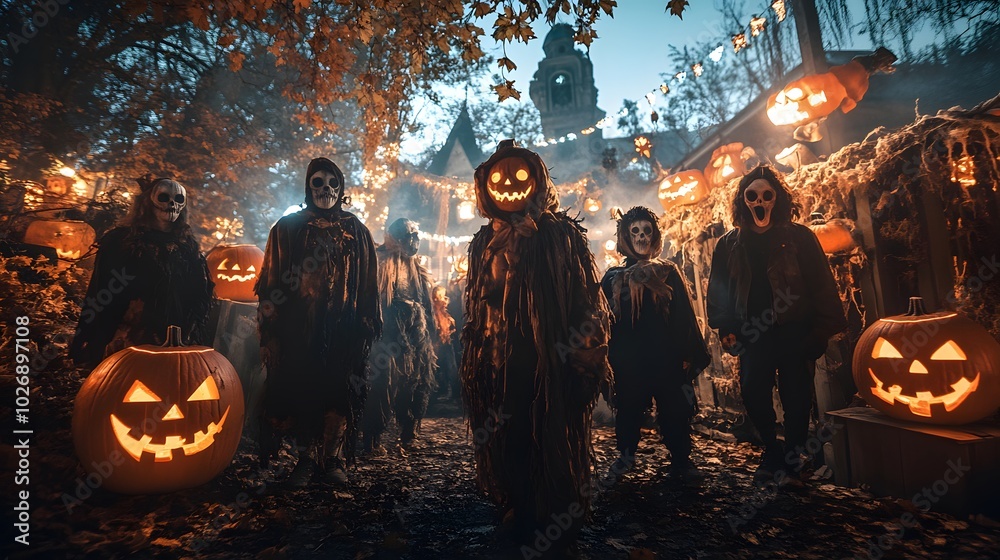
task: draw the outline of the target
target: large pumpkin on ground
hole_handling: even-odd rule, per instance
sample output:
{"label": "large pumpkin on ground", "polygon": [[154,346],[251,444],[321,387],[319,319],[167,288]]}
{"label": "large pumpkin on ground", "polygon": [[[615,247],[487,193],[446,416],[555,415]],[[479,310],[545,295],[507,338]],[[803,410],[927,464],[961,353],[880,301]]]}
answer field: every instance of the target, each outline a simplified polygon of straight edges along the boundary
{"label": "large pumpkin on ground", "polygon": [[260,248],[251,244],[242,244],[229,246],[220,246],[212,250],[207,256],[207,262],[211,278],[215,285],[215,294],[217,298],[243,302],[256,302],[257,298],[253,290],[258,277],[258,273],[263,264],[264,254]]}
{"label": "large pumpkin on ground", "polygon": [[101,478],[103,487],[112,491],[129,494],[163,493],[198,486],[214,478],[230,464],[241,439],[244,410],[243,390],[236,372],[228,360],[212,348],[201,346],[181,346],[180,328],[171,326],[164,346],[146,345],[127,348],[108,357],[85,380],[75,400],[72,422],[73,439],[77,455],[84,467]]}
{"label": "large pumpkin on ground", "polygon": [[985,328],[965,317],[950,311],[925,313],[922,298],[911,298],[908,314],[880,319],[870,326],[861,336],[855,349],[853,361],[853,374],[859,393],[873,407],[897,418],[933,424],[962,424],[986,418],[1000,407],[1000,345]]}

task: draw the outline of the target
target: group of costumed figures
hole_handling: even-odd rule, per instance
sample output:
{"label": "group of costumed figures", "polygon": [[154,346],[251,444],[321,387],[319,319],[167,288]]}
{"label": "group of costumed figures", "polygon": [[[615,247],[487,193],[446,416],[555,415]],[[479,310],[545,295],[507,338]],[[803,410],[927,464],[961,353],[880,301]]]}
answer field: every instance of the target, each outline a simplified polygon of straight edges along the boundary
{"label": "group of costumed figures", "polygon": [[[588,514],[595,489],[591,431],[593,406],[602,393],[615,410],[618,457],[608,476],[620,476],[633,467],[647,408],[655,402],[661,437],[670,454],[670,476],[688,480],[700,476],[692,459],[691,420],[697,408],[692,381],[711,362],[683,272],[671,261],[660,258],[664,243],[654,212],[634,206],[617,221],[617,248],[626,260],[601,278],[580,221],[560,209],[556,191],[541,157],[508,139],[474,172],[479,213],[490,221],[471,240],[459,364],[449,343],[455,329],[444,288],[435,286],[418,258],[418,225],[403,218],[387,226],[384,243],[377,248],[366,225],[342,207],[348,203],[343,172],[328,158],[313,159],[306,172],[305,208],[281,218],[271,229],[256,289],[261,356],[267,375],[259,445],[263,461],[276,452],[281,437],[292,436],[299,456],[287,484],[303,487],[318,477],[343,485],[360,441],[364,452],[384,454],[382,438],[391,419],[396,418],[401,452],[413,445],[435,384],[435,367],[456,368],[461,379],[446,390],[463,393],[480,489],[498,505],[506,526],[527,543],[549,534],[546,549],[558,552],[569,547]],[[793,221],[799,210],[779,172],[762,165],[748,172],[740,181],[731,209],[735,228],[720,239],[714,252],[707,296],[708,321],[727,352],[739,357],[740,386],[747,413],[764,444],[757,480],[806,472],[813,361],[824,353],[829,338],[847,327],[827,258],[811,230]],[[87,297],[92,302],[116,279],[121,287],[108,304],[85,306],[70,353],[76,363],[92,365],[124,346],[159,342],[168,325],[180,325],[190,343],[204,343],[212,290],[206,263],[187,224],[186,189],[174,180],[145,177],[126,224],[102,237]],[[784,443],[778,439],[771,395],[776,383],[784,412]]]}

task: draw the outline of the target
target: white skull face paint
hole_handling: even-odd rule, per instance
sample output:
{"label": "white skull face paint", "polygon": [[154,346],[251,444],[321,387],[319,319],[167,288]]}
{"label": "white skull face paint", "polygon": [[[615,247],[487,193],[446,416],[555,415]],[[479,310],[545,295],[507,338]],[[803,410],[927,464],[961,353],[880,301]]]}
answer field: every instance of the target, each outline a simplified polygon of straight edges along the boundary
{"label": "white skull face paint", "polygon": [[332,208],[340,197],[342,187],[337,176],[333,173],[325,170],[321,170],[314,173],[309,179],[309,183],[313,202],[317,207],[325,210]]}
{"label": "white skull face paint", "polygon": [[652,236],[654,224],[647,220],[638,220],[631,224],[629,230],[630,238],[633,250],[640,257],[646,259],[651,257],[650,253],[652,249]]}
{"label": "white skull face paint", "polygon": [[754,220],[755,225],[759,228],[768,228],[770,225],[771,213],[774,207],[776,200],[776,191],[766,179],[756,179],[750,183],[744,193],[744,199],[745,203],[750,210]]}
{"label": "white skull face paint", "polygon": [[151,199],[155,209],[155,215],[158,221],[164,224],[169,224],[177,220],[186,205],[186,189],[180,183],[170,180],[163,180],[157,182],[151,195]]}

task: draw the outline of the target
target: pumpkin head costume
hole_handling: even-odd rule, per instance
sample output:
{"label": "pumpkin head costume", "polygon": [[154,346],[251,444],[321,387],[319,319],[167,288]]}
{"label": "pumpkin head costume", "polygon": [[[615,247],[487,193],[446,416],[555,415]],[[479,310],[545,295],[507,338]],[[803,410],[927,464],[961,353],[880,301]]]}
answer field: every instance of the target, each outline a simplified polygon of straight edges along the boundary
{"label": "pumpkin head costume", "polygon": [[587,510],[591,472],[591,412],[601,385],[609,382],[611,371],[606,357],[610,314],[583,228],[558,207],[558,199],[544,163],[538,155],[507,139],[474,173],[479,212],[490,220],[475,236],[470,246],[468,281],[465,295],[466,321],[462,335],[465,350],[460,371],[471,430],[474,435],[478,485],[501,507],[511,511],[524,535],[551,523],[551,515],[563,512],[574,502]]}

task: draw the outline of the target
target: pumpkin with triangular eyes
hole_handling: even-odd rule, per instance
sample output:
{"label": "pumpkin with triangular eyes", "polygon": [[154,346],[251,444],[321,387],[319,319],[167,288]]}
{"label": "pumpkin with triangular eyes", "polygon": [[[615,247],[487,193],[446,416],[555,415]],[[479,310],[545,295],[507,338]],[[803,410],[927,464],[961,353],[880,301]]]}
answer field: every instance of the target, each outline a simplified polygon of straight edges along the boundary
{"label": "pumpkin with triangular eyes", "polygon": [[501,159],[491,166],[487,179],[487,191],[494,205],[500,210],[506,212],[521,212],[526,208],[531,197],[535,194],[538,187],[537,180],[533,175],[529,163],[523,158],[514,156]]}
{"label": "pumpkin with triangular eyes", "polygon": [[244,399],[241,384],[235,369],[225,357],[210,347],[181,345],[180,328],[170,326],[166,344],[129,347],[106,358],[85,380],[75,400],[72,422],[73,439],[77,454],[84,468],[99,476],[105,489],[126,494],[162,493],[202,485],[218,475],[229,465],[239,445],[243,427]]}
{"label": "pumpkin with triangular eyes", "polygon": [[880,319],[870,326],[861,336],[855,349],[853,363],[853,374],[859,393],[871,406],[896,418],[934,424],[962,424],[977,421],[994,413],[1000,405],[1000,345],[986,329],[973,321],[954,312],[925,313],[921,298],[911,298],[908,314]]}
{"label": "pumpkin with triangular eyes", "polygon": [[253,290],[259,271],[263,265],[264,253],[260,248],[251,244],[241,244],[228,246],[224,245],[213,249],[206,257],[211,279],[215,284],[215,296],[220,299],[226,299],[241,302],[257,302],[257,297]]}

